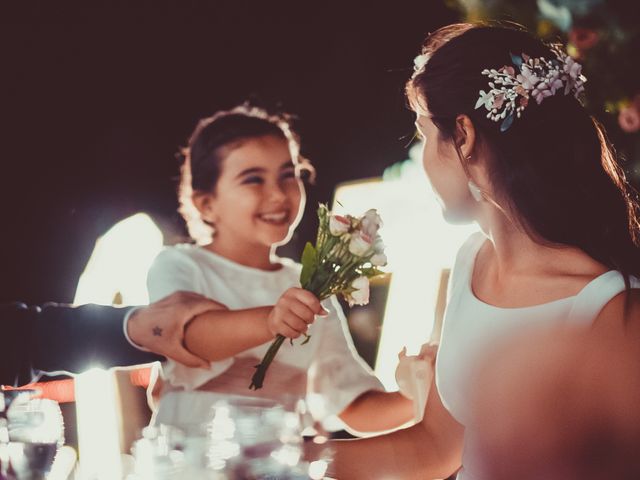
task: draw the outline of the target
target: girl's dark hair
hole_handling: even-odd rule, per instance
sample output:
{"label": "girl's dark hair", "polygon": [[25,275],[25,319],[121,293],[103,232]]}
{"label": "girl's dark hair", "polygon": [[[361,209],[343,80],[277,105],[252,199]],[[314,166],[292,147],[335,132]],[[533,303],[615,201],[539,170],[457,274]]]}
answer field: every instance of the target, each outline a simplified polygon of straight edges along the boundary
{"label": "girl's dark hair", "polygon": [[[524,30],[512,27],[465,24],[457,24],[441,28],[426,39],[422,52],[428,56],[427,65],[408,81],[406,89],[410,104],[416,109],[424,101],[441,137],[454,143],[457,116],[463,114],[472,119],[480,143],[491,152],[488,168],[489,178],[498,198],[515,214],[520,227],[540,243],[560,244],[578,247],[599,262],[622,273],[629,289],[629,275],[640,276],[640,205],[638,193],[628,182],[602,127],[571,94],[564,96],[562,90],[538,104],[532,100],[507,131],[500,132],[500,123],[486,118],[486,109],[474,109],[480,90],[488,90],[488,77],[482,74],[483,69],[498,69],[505,65],[512,65],[511,54],[551,59],[556,58],[550,47]],[[467,160],[461,157],[465,169]]]}
{"label": "girl's dark hair", "polygon": [[305,170],[313,174],[313,168],[307,160],[299,154],[299,139],[292,131],[288,115],[271,115],[262,109],[245,105],[241,105],[230,110],[218,112],[199,121],[189,140],[188,145],[182,152],[184,158],[178,191],[179,210],[185,221],[190,235],[198,244],[205,244],[211,240],[214,230],[214,226],[202,218],[192,200],[193,194],[198,192],[209,193],[214,191],[220,175],[222,162],[231,151],[247,140],[268,136],[280,138],[288,142],[292,160],[297,170]]}

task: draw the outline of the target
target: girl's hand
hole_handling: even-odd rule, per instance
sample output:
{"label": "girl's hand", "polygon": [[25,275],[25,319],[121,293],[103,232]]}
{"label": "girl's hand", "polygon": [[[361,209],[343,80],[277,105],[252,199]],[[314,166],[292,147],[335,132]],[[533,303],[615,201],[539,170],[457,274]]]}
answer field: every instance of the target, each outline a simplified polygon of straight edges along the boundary
{"label": "girl's hand", "polygon": [[[439,345],[436,343],[430,342],[422,345],[418,358],[422,360],[428,361],[430,363],[434,365]],[[406,348],[405,351],[406,354]]]}
{"label": "girl's hand", "polygon": [[314,322],[316,315],[325,316],[329,314],[322,306],[318,298],[310,292],[301,288],[294,287],[289,289],[280,297],[268,316],[267,321],[268,328],[274,336],[279,334],[289,338],[294,339],[306,333],[308,326]]}
{"label": "girl's hand", "polygon": [[438,346],[436,344],[428,343],[422,346],[419,354],[415,356],[410,356],[406,355],[406,346],[398,355],[399,362],[395,374],[396,381],[402,395],[409,399],[415,399],[419,389],[425,389],[425,384],[430,383],[430,377],[433,373],[435,358]]}

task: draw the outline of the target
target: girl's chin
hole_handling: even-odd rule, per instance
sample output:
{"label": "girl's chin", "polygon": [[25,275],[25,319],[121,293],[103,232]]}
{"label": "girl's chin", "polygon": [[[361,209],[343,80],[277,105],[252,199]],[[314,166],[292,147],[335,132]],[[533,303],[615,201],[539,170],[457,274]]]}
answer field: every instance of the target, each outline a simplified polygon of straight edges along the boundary
{"label": "girl's chin", "polygon": [[265,234],[260,236],[262,240],[259,242],[264,245],[273,246],[277,246],[287,242],[290,238],[294,230],[288,227],[283,227],[279,229],[274,229],[270,232],[265,232]]}

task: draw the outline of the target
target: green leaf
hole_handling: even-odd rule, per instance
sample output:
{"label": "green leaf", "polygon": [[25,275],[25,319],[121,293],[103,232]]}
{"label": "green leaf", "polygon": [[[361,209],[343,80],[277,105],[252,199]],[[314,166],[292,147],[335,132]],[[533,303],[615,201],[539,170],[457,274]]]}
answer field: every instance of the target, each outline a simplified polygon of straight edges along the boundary
{"label": "green leaf", "polygon": [[509,128],[513,123],[516,116],[512,111],[503,121],[501,124],[500,129],[501,132],[504,132],[509,129]]}
{"label": "green leaf", "polygon": [[521,56],[510,53],[512,63],[517,67],[520,72],[522,68],[522,66],[524,62]]}
{"label": "green leaf", "polygon": [[382,271],[375,267],[369,267],[365,268],[362,268],[361,271],[362,275],[367,277],[369,278],[384,274],[385,272]]}
{"label": "green leaf", "polygon": [[313,245],[309,242],[307,242],[303,251],[301,259],[302,269],[300,277],[300,281],[302,288],[306,287],[313,276],[317,268],[318,259],[317,258],[317,253]]}

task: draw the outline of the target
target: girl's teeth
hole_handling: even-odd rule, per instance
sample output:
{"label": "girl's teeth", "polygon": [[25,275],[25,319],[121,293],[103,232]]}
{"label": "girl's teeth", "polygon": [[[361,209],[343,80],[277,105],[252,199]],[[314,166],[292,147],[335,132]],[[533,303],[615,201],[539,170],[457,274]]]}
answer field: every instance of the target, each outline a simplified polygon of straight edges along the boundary
{"label": "girl's teeth", "polygon": [[261,215],[261,218],[266,221],[276,222],[283,221],[286,217],[286,213],[282,212],[284,213],[272,214],[265,214]]}

